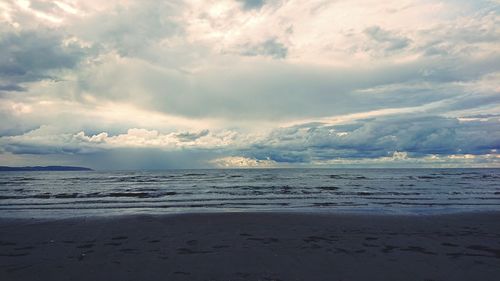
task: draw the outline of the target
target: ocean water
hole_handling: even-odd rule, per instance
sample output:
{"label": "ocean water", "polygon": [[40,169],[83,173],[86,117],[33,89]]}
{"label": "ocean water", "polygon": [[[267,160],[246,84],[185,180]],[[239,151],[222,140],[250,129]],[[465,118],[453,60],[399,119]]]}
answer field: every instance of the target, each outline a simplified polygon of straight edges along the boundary
{"label": "ocean water", "polygon": [[398,214],[426,214],[500,210],[500,169],[277,169],[219,170],[208,170],[128,171],[56,172],[0,172],[0,217],[19,218],[61,218],[81,216],[103,216],[129,214],[152,214],[202,212],[245,212],[258,211],[281,212],[342,212]]}

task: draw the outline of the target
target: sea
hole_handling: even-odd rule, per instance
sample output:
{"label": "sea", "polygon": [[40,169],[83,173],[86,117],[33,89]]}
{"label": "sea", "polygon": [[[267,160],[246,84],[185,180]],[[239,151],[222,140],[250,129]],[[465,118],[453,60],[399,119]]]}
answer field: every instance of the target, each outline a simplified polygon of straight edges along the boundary
{"label": "sea", "polygon": [[465,212],[500,211],[500,169],[218,169],[198,170],[135,171],[19,172],[0,172],[0,218],[60,218],[138,214],[164,214],[230,212],[302,212],[337,213],[403,214],[412,215],[441,214]]}

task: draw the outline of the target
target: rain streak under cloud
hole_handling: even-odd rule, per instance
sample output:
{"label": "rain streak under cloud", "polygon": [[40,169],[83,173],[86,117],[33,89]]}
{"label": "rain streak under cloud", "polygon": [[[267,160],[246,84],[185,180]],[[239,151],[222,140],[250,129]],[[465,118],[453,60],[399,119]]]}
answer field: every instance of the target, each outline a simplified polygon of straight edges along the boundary
{"label": "rain streak under cloud", "polygon": [[436,1],[282,1],[278,0],[184,1],[48,1],[8,0],[0,2],[0,165],[83,165],[100,169],[149,169],[217,167],[332,167],[356,166],[411,167],[500,167],[500,1],[465,1],[458,0]]}

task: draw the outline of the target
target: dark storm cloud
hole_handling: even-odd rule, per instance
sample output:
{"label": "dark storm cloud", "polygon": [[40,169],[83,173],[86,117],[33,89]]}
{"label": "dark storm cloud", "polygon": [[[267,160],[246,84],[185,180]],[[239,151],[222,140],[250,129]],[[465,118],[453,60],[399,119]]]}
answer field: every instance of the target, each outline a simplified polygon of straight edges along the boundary
{"label": "dark storm cloud", "polygon": [[85,154],[94,153],[98,151],[103,151],[99,149],[79,146],[78,144],[65,144],[59,145],[47,144],[25,143],[12,143],[4,146],[4,150],[11,153],[16,154],[30,154],[35,155],[58,154]]}
{"label": "dark storm cloud", "polygon": [[294,162],[305,163],[316,160],[326,160],[340,158],[370,158],[387,157],[398,151],[406,152],[412,156],[419,157],[432,154],[440,155],[469,154],[479,155],[490,153],[496,149],[500,149],[500,124],[497,119],[482,121],[477,120],[462,122],[455,118],[448,118],[436,116],[404,116],[400,115],[366,120],[348,125],[318,126],[312,126],[308,128],[294,127],[278,129],[271,133],[266,140],[253,144],[251,149],[245,151],[246,155],[260,159],[269,158],[277,162]]}
{"label": "dark storm cloud", "polygon": [[9,92],[13,91],[20,92],[26,91],[26,89],[25,88],[15,84],[0,84],[0,94],[3,91]]}
{"label": "dark storm cloud", "polygon": [[28,31],[4,33],[0,39],[0,77],[0,81],[4,84],[0,90],[7,91],[19,91],[24,88],[18,84],[26,82],[31,82],[55,77],[53,71],[64,69],[70,69],[76,66],[87,54],[87,50],[75,44],[64,44],[62,36],[49,31]]}

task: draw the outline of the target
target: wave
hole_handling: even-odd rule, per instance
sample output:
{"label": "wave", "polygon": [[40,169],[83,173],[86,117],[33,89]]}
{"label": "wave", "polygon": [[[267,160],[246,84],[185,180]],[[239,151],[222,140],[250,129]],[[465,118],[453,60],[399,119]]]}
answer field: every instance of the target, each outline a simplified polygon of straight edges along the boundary
{"label": "wave", "polygon": [[60,210],[75,210],[67,214],[85,214],[94,209],[126,209],[133,213],[153,209],[165,210],[171,212],[212,209],[236,210],[336,210],[342,208],[356,210],[363,208],[379,211],[417,208],[422,212],[429,212],[433,210],[466,209],[483,210],[500,209],[500,170],[488,169],[468,169],[446,170],[433,169],[393,170],[374,169],[368,170],[319,170],[298,170],[185,170],[162,172],[91,172],[83,174],[40,173],[32,174],[16,174],[4,173],[0,174],[0,208],[14,213],[18,210],[25,210],[31,216],[37,216],[38,212],[29,208],[41,208],[48,212],[53,208]]}

